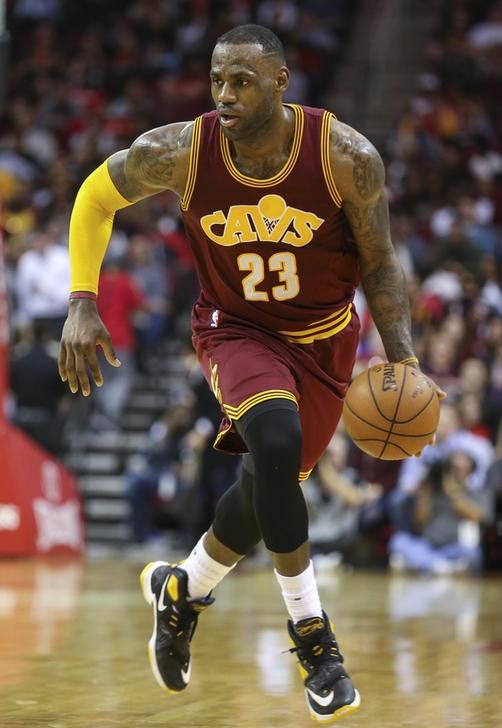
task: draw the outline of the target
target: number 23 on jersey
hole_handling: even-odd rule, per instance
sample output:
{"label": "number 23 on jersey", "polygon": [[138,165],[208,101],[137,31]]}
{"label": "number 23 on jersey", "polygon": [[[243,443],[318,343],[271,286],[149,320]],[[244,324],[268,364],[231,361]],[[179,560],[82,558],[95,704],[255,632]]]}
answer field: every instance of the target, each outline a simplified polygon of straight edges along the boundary
{"label": "number 23 on jersey", "polygon": [[278,284],[272,287],[270,293],[273,298],[278,301],[285,301],[296,297],[300,290],[300,284],[297,272],[297,265],[296,256],[290,252],[279,252],[272,255],[267,259],[256,253],[245,253],[238,256],[237,261],[239,270],[248,273],[242,280],[242,285],[245,299],[249,301],[269,301],[270,297],[268,291],[258,290],[258,286],[262,283],[265,277],[265,266],[271,272],[277,272]]}

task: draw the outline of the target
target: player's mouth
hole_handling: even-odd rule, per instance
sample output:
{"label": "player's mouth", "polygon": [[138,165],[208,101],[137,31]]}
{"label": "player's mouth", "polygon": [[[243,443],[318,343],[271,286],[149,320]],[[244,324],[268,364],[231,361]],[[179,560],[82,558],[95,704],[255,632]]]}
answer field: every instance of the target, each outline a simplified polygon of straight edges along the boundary
{"label": "player's mouth", "polygon": [[223,113],[219,112],[219,119],[222,126],[226,128],[230,128],[236,125],[239,121],[239,117],[235,115],[231,114]]}

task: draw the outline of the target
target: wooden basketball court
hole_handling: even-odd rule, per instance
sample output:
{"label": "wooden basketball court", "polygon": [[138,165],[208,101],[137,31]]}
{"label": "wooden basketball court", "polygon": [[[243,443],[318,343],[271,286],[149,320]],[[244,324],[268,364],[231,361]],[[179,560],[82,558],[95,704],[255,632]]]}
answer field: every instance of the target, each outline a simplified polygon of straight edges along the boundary
{"label": "wooden basketball court", "polygon": [[[182,695],[164,695],[150,675],[146,648],[151,629],[151,613],[137,586],[141,564],[124,561],[52,561],[0,560],[0,728],[135,728],[145,726],[172,728],[285,728],[311,725],[293,655],[287,653],[286,618],[277,585],[270,570],[241,566],[216,589],[217,603],[202,615],[194,642],[193,682]],[[359,712],[335,724],[355,728],[497,728],[501,725],[502,631],[502,584],[499,579],[439,579],[431,580],[373,573],[333,571],[319,575],[324,608],[334,617],[337,634],[351,674],[363,698]]]}

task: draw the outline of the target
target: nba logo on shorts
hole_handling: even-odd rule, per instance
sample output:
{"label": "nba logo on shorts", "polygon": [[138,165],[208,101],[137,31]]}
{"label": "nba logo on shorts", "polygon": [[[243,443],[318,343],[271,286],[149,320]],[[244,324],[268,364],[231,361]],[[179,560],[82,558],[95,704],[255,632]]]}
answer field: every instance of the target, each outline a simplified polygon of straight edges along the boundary
{"label": "nba logo on shorts", "polygon": [[214,328],[218,327],[219,321],[220,311],[218,310],[214,310],[211,315],[211,322],[210,327]]}

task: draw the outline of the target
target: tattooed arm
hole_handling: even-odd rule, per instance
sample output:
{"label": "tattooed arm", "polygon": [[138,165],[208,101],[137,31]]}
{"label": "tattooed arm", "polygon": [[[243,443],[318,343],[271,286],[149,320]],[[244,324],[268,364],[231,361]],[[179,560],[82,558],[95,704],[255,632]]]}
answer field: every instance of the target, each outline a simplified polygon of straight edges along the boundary
{"label": "tattooed arm", "polygon": [[331,129],[331,164],[334,177],[343,201],[343,209],[353,234],[358,249],[362,284],[373,317],[383,342],[389,361],[398,361],[414,355],[412,339],[408,292],[403,272],[394,250],[390,237],[388,205],[384,193],[385,170],[380,156],[371,143],[360,134],[346,125],[334,120]]}
{"label": "tattooed arm", "polygon": [[[380,155],[368,140],[353,129],[334,119],[331,126],[330,153],[331,169],[342,199],[343,210],[348,221],[358,249],[362,283],[371,313],[383,342],[388,359],[395,362],[415,356],[412,339],[409,300],[404,274],[393,247],[390,235],[388,206],[384,191],[385,170]],[[438,386],[434,385],[440,398],[447,396]]]}
{"label": "tattooed arm", "polygon": [[187,178],[193,123],[177,123],[154,129],[139,137],[129,149],[115,153],[85,180],[77,196],[70,223],[70,248],[71,290],[77,297],[70,300],[68,316],[64,326],[60,345],[58,366],[61,379],[68,382],[71,392],[76,393],[80,388],[86,397],[91,392],[89,370],[96,385],[101,386],[103,378],[96,352],[97,346],[101,347],[109,364],[121,366],[114,352],[111,337],[98,314],[95,297],[97,292],[99,272],[112,230],[114,215],[117,210],[168,188],[183,197]]}
{"label": "tattooed arm", "polygon": [[193,123],[182,122],[172,124],[152,130],[140,136],[129,149],[117,152],[108,159],[108,171],[117,189],[127,200],[134,202],[167,189],[174,191],[182,198],[186,181],[193,127]]}

